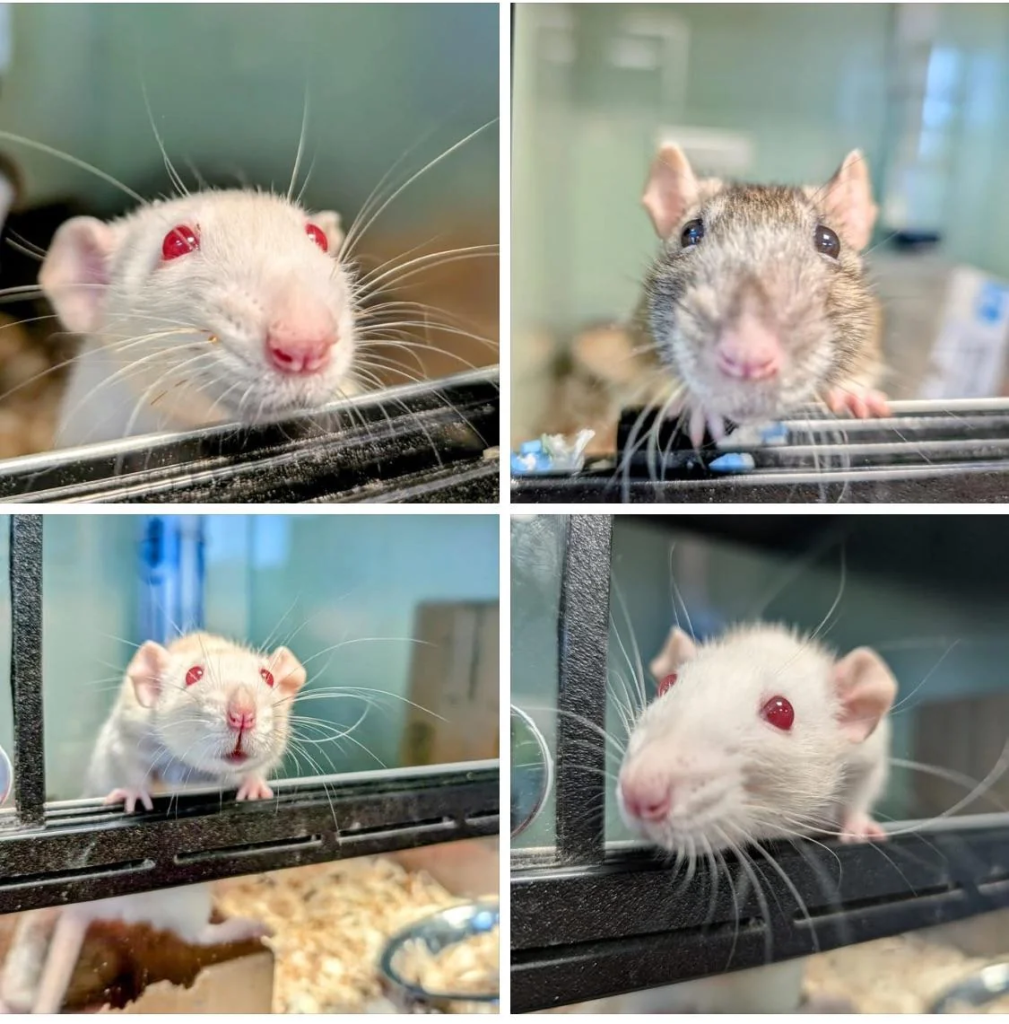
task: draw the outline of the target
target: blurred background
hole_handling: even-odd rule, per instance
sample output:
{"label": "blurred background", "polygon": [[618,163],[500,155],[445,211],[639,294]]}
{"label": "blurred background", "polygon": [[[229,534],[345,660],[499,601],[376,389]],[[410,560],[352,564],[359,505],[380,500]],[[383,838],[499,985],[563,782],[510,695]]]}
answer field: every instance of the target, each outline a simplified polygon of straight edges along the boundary
{"label": "blurred background", "polygon": [[[759,517],[615,516],[611,563],[608,730],[622,747],[625,741],[615,697],[625,702],[635,680],[621,646],[632,660],[635,643],[645,667],[645,690],[652,701],[657,688],[647,669],[676,621],[700,639],[719,635],[731,624],[758,620],[786,623],[808,633],[816,629],[838,599],[821,638],[828,647],[842,654],[861,645],[873,647],[887,661],[899,682],[898,702],[891,713],[893,757],[956,772],[981,782],[997,764],[1006,745],[1009,714],[1009,639],[1004,628],[1008,609],[998,554],[1006,549],[1002,525],[948,516],[908,519],[902,516]],[[512,702],[528,712],[556,754],[557,623],[566,532],[563,517],[539,515],[512,519]],[[968,794],[968,787],[916,769],[895,766],[876,815],[884,822],[928,818],[942,814]],[[620,761],[617,745],[608,743],[607,839],[632,840],[620,819],[613,790]],[[964,814],[1003,813],[1009,805],[1009,778],[1002,774],[988,794],[962,810]],[[539,817],[515,842],[525,846],[553,846],[553,804],[548,801]],[[535,777],[536,748],[529,738],[513,730],[513,757]],[[521,758],[515,755],[515,738],[522,738]]]}
{"label": "blurred background", "polygon": [[[149,638],[169,641],[176,628],[198,625],[254,647],[288,645],[309,671],[305,693],[336,687],[362,688],[369,696],[324,697],[299,704],[299,714],[316,716],[320,725],[298,728],[281,777],[369,771],[497,757],[498,753],[498,524],[496,516],[77,515],[45,517],[43,577],[43,659],[47,787],[49,799],[77,799],[98,729],[112,707],[134,647]],[[0,693],[0,745],[11,752],[12,719],[6,666]],[[9,517],[0,520],[0,570],[7,578]],[[0,637],[0,664],[9,665],[9,629]],[[9,592],[0,586],[0,621],[9,617]],[[348,728],[368,712],[346,740],[328,738]]]}
{"label": "blurred background", "polygon": [[660,141],[678,141],[698,172],[769,183],[825,184],[849,150],[860,148],[867,157],[880,214],[868,265],[884,305],[890,396],[941,399],[1005,394],[1009,303],[1009,7],[1001,4],[628,4],[519,4],[515,7],[512,314],[513,318],[513,443],[534,435],[551,397],[552,363],[580,329],[629,317],[658,242],[639,202],[649,164]]}
{"label": "blurred background", "polygon": [[[307,97],[309,114],[301,181],[314,162],[302,199],[309,209],[337,209],[348,227],[388,171],[385,194],[498,114],[499,18],[496,6],[475,4],[209,4],[0,4],[0,127],[88,162],[148,197],[172,191],[144,102],[144,87],[168,154],[190,188],[197,186],[196,171],[211,185],[289,188]],[[358,251],[368,267],[399,256],[498,242],[498,126],[492,124],[404,190],[362,239]],[[98,177],[48,154],[0,139],[0,224],[12,204],[0,253],[0,289],[35,282],[39,262],[5,243],[16,236],[44,249],[59,222],[79,212],[107,218],[128,211],[134,202]],[[24,382],[73,355],[73,342],[51,336],[49,319],[0,331],[0,458],[48,448],[62,375],[56,370],[26,387]],[[434,268],[389,291],[447,312],[474,334],[497,341],[498,261],[494,255]],[[432,329],[429,341],[449,354],[424,353],[424,372],[433,378],[498,361],[495,347]],[[49,312],[35,303],[3,304],[9,321],[29,319]]]}

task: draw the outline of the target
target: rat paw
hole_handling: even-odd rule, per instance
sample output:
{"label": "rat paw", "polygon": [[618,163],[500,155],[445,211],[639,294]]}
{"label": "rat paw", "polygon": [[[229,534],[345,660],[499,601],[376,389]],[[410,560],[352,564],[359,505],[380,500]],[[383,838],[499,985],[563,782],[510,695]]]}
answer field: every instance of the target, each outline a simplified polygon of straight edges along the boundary
{"label": "rat paw", "polygon": [[696,449],[702,446],[706,430],[717,443],[721,441],[726,437],[725,420],[720,414],[707,413],[700,407],[693,409],[690,414],[689,427],[689,437]]}
{"label": "rat paw", "polygon": [[842,829],[840,837],[841,842],[848,843],[882,841],[887,838],[887,834],[882,827],[867,815],[861,814],[853,816],[846,821]]}
{"label": "rat paw", "polygon": [[264,799],[272,798],[274,794],[272,790],[268,785],[265,780],[257,776],[252,776],[242,782],[236,797],[237,801]]}
{"label": "rat paw", "polygon": [[125,805],[124,809],[126,813],[133,813],[136,809],[138,802],[148,811],[153,811],[153,804],[151,796],[147,791],[141,788],[119,788],[112,791],[103,801],[104,805],[109,805],[123,802]]}
{"label": "rat paw", "polygon": [[841,387],[837,386],[828,391],[825,401],[831,411],[839,415],[847,411],[857,418],[864,419],[874,417],[887,417],[892,414],[885,394],[877,390],[858,386]]}

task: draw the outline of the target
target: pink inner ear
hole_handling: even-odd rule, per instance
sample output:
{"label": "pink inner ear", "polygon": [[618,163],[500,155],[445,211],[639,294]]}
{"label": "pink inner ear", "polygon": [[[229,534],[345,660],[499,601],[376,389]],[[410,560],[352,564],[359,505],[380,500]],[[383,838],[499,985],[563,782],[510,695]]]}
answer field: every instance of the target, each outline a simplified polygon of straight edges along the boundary
{"label": "pink inner ear", "polygon": [[858,648],[838,662],[834,671],[834,681],[840,704],[838,718],[843,734],[852,742],[863,742],[872,734],[891,707],[897,691],[896,681],[879,655],[867,648]]}
{"label": "pink inner ear", "polygon": [[57,231],[39,274],[39,284],[66,329],[74,333],[88,333],[98,329],[101,321],[101,306],[104,288],[109,282],[107,262],[113,250],[115,236],[111,228],[96,219],[81,217],[68,221]]}

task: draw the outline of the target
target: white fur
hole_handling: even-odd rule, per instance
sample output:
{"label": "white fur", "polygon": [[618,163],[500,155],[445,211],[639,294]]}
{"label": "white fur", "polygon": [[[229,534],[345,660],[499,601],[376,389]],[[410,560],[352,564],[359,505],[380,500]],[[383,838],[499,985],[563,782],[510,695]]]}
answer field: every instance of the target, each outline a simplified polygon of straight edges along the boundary
{"label": "white fur", "polygon": [[[338,254],[342,238],[336,213],[311,215],[283,197],[244,190],[206,191],[145,206],[110,224],[79,217],[61,226],[40,275],[40,284],[68,330],[86,335],[81,359],[75,363],[62,411],[56,446],[67,446],[168,429],[183,429],[229,421],[256,422],[300,409],[310,409],[358,391],[351,378],[355,346],[352,281]],[[280,317],[301,315],[310,308],[328,312],[339,335],[328,366],[314,375],[281,374],[266,359],[266,329]],[[199,228],[200,249],[170,261],[161,259],[164,236],[180,224]],[[328,234],[329,252],[323,252],[304,231],[307,223],[317,223]]]}
{"label": "white fur", "polygon": [[[290,701],[276,680],[273,689],[260,677],[260,669],[274,667],[273,656],[263,656],[217,637],[194,633],[169,646],[160,691],[153,707],[145,707],[138,698],[135,682],[127,673],[112,712],[101,730],[88,773],[87,796],[105,795],[114,789],[148,790],[159,780],[175,791],[186,783],[234,786],[252,777],[265,778],[282,761],[289,734]],[[243,737],[243,749],[249,756],[239,768],[223,759],[235,746],[234,733],[227,728],[226,702],[240,684],[255,698],[256,727]],[[192,686],[185,686],[186,673],[195,665],[204,667],[204,677]]]}
{"label": "white fur", "polygon": [[[719,850],[757,840],[784,838],[804,829],[798,822],[818,823],[825,830],[840,830],[852,815],[866,812],[885,784],[890,728],[885,717],[867,739],[857,745],[844,736],[839,723],[840,701],[833,683],[836,660],[825,648],[780,626],[745,626],[698,648],[695,654],[679,666],[676,684],[645,709],[630,738],[621,774],[645,769],[676,780],[676,798],[666,818],[660,822],[640,821],[627,814],[619,784],[617,792],[624,821],[651,841],[668,850]],[[759,712],[769,698],[781,695],[790,701],[796,713],[793,728],[786,733],[763,720]]]}

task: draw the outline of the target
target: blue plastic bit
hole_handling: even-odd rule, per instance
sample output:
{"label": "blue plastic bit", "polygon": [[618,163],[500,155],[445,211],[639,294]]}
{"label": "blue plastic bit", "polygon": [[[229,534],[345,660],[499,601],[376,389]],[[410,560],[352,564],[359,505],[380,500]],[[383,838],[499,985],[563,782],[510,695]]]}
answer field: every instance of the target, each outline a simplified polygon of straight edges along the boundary
{"label": "blue plastic bit", "polygon": [[731,473],[752,471],[755,467],[755,462],[751,454],[745,453],[739,453],[729,452],[708,463],[708,469],[718,472]]}
{"label": "blue plastic bit", "polygon": [[775,423],[762,430],[761,437],[765,444],[772,444],[787,441],[789,436],[788,429],[783,423]]}
{"label": "blue plastic bit", "polygon": [[523,455],[530,455],[539,454],[543,449],[542,439],[535,439],[537,440],[527,441],[520,444],[519,453]]}

